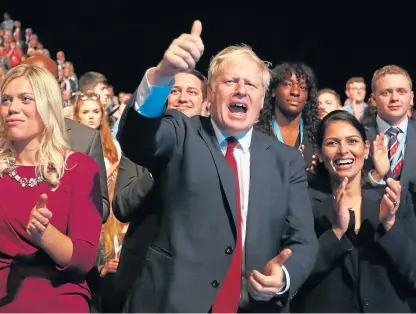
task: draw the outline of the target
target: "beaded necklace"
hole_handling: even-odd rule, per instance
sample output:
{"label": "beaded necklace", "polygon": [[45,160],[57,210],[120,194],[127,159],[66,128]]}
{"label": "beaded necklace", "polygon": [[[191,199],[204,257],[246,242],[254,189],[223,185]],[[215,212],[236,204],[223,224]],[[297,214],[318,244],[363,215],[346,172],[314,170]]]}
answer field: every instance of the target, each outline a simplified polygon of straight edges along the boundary
{"label": "beaded necklace", "polygon": [[29,178],[22,177],[17,174],[15,162],[14,160],[10,160],[9,162],[12,169],[8,174],[9,176],[19,182],[22,187],[34,187],[44,180],[44,178],[42,174],[35,178]]}

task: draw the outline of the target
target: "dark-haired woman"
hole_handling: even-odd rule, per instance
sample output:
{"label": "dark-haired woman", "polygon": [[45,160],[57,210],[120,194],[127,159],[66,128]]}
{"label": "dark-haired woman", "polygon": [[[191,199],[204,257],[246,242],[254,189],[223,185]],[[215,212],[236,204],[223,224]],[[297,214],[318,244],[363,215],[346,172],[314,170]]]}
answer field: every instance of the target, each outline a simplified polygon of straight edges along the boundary
{"label": "dark-haired woman", "polygon": [[[340,312],[348,313],[371,312],[410,312],[406,298],[416,293],[416,221],[412,205],[408,207],[409,197],[400,204],[401,187],[399,182],[392,179],[387,179],[387,188],[368,188],[363,185],[363,164],[369,153],[369,146],[363,126],[348,112],[337,110],[327,115],[319,125],[316,139],[319,160],[315,180],[311,182],[310,191],[315,223],[315,230],[319,239],[320,249],[314,271],[292,301],[291,306],[292,312]],[[374,143],[374,162],[387,157],[387,151],[383,144],[384,136],[378,136]]]}
{"label": "dark-haired woman", "polygon": [[291,146],[299,149],[303,154],[305,162],[307,168],[311,167],[312,161],[314,137],[319,120],[319,116],[317,102],[317,92],[315,76],[311,68],[304,64],[300,63],[283,63],[275,67],[272,71],[272,77],[268,94],[259,120],[255,127],[263,133],[276,137],[277,140]]}

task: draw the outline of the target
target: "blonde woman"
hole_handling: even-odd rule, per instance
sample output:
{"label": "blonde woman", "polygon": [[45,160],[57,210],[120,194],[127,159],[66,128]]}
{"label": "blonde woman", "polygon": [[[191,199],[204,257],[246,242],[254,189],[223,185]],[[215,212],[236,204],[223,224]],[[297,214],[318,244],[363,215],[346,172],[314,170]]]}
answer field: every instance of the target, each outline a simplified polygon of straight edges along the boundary
{"label": "blonde woman", "polygon": [[85,280],[87,274],[94,264],[100,235],[101,221],[99,210],[101,195],[99,184],[99,166],[93,159],[84,154],[71,151],[66,139],[62,109],[62,100],[58,83],[48,71],[33,65],[19,65],[7,73],[1,86],[0,131],[0,312],[89,312],[90,292]]}

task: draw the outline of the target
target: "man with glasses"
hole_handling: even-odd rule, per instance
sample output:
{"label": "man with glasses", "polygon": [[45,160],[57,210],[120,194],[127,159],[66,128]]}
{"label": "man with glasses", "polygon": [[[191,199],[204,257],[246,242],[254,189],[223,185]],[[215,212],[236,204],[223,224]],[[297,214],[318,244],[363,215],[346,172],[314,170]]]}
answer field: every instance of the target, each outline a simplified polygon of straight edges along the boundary
{"label": "man with glasses", "polygon": [[368,105],[364,101],[366,94],[366,86],[364,78],[360,77],[353,77],[347,81],[346,85],[346,89],[345,93],[350,101],[350,103],[346,105],[343,109],[353,114],[360,122]]}

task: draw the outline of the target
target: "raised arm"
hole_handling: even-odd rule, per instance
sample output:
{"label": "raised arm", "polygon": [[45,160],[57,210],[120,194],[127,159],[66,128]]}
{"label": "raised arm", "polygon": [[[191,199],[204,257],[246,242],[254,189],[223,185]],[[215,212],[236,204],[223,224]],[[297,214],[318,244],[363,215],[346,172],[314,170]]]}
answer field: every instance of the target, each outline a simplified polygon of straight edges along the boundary
{"label": "raised arm", "polygon": [[165,109],[165,103],[174,82],[174,75],[181,71],[194,68],[196,63],[202,55],[204,47],[200,35],[203,27],[199,21],[195,21],[190,34],[183,34],[172,42],[157,67],[148,70],[142,80],[128,108],[125,109],[118,126],[117,138],[125,155],[135,163],[142,165],[153,173],[157,172],[167,164],[173,155],[176,145],[181,142],[184,135],[183,123],[176,119],[162,116]]}

